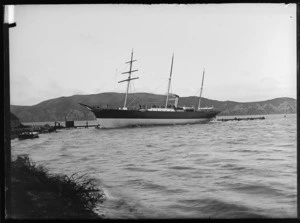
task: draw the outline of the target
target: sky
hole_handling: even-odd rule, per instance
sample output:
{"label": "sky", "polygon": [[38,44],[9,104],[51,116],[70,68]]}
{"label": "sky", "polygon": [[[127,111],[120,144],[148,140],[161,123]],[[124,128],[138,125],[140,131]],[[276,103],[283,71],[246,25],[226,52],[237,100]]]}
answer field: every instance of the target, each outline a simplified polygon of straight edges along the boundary
{"label": "sky", "polygon": [[180,96],[199,96],[203,72],[205,68],[205,76],[202,96],[214,100],[225,101],[250,102],[267,100],[279,97],[296,97],[296,4],[194,4],[124,5],[120,4],[70,5],[15,5],[14,16],[17,26],[10,29],[10,100],[12,105],[34,105],[46,100],[65,96],[95,94],[103,92],[126,92],[126,82],[116,83],[127,78],[129,74],[120,74],[129,70],[129,65],[124,63],[130,60],[132,49],[136,60],[133,64],[133,69],[139,69],[132,76],[140,78],[131,82],[129,93],[140,92],[166,94],[170,72],[172,55],[174,52],[174,60],[171,87],[171,92]]}

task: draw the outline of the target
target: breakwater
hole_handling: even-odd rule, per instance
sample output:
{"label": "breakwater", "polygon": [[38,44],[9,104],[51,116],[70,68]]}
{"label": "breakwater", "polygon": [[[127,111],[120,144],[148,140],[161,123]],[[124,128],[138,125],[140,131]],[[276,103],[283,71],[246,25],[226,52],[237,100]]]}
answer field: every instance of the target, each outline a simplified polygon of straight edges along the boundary
{"label": "breakwater", "polygon": [[246,121],[253,120],[263,120],[266,118],[264,117],[254,117],[240,118],[234,117],[236,118],[227,118],[217,119],[217,121],[243,121],[248,120]]}

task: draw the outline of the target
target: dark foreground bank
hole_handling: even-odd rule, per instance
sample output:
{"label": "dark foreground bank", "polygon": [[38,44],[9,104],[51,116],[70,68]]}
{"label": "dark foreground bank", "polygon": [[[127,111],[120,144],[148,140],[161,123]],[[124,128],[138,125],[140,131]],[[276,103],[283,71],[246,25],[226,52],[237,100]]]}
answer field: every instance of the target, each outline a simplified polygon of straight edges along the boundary
{"label": "dark foreground bank", "polygon": [[98,219],[102,217],[96,214],[93,210],[99,202],[102,203],[105,199],[105,195],[102,189],[97,188],[93,182],[93,180],[84,175],[80,176],[74,174],[70,177],[65,175],[55,175],[51,174],[42,166],[33,164],[28,156],[18,156],[16,160],[12,161],[11,169],[12,171],[12,214],[11,218],[16,219]]}

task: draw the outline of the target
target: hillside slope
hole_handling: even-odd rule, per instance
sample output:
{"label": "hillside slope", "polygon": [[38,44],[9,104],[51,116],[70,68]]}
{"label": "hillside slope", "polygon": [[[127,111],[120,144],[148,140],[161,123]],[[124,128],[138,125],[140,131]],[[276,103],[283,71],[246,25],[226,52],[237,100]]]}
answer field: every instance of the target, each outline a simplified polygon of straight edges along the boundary
{"label": "hillside slope", "polygon": [[[77,103],[83,103],[89,105],[107,105],[110,107],[122,107],[124,102],[124,93],[119,93],[107,92],[109,93],[104,93],[89,95],[76,95],[68,97],[62,97],[48,100],[32,106],[23,106],[11,105],[11,112],[17,116],[22,122],[60,121],[65,120],[65,116],[69,120],[94,120],[95,118],[92,112],[81,106]],[[219,101],[202,98],[201,103],[201,107],[212,106],[216,109],[221,111],[220,115],[253,115],[276,114],[296,113],[296,100],[291,98],[278,98],[270,100],[257,102],[251,102],[243,103],[231,101]],[[131,106],[142,104],[159,104],[164,105],[165,96],[146,93],[135,93],[133,94],[129,94],[128,103]],[[184,106],[193,106],[197,107],[198,103],[198,97],[183,97],[179,99],[179,105]]]}

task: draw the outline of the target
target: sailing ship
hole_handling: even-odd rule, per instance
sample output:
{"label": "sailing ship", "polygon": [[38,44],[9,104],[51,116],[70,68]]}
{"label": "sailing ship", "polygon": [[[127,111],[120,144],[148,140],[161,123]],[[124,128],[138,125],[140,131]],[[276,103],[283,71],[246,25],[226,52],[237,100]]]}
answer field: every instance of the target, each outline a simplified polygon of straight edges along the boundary
{"label": "sailing ship", "polygon": [[[127,107],[128,89],[129,91],[130,81],[138,79],[138,77],[131,77],[132,73],[139,70],[132,70],[132,64],[137,60],[133,60],[133,50],[131,53],[131,61],[125,62],[130,64],[129,72],[123,72],[122,74],[128,73],[128,78],[117,83],[127,82],[127,86],[124,103],[123,107],[117,108],[103,108],[91,106],[82,103],[78,103],[93,112],[98,122],[102,128],[116,128],[137,126],[158,125],[167,125],[186,124],[207,123],[216,117],[216,115],[221,112],[216,110],[212,107],[201,108],[200,106],[202,94],[205,69],[203,72],[198,108],[190,107],[180,107],[178,104],[179,96],[174,94],[170,94],[170,89],[174,57],[173,53],[168,84],[168,90],[167,92],[165,106],[155,107],[157,106],[147,107],[140,107],[131,108]],[[170,96],[174,96],[175,97],[173,106],[169,106]]]}

